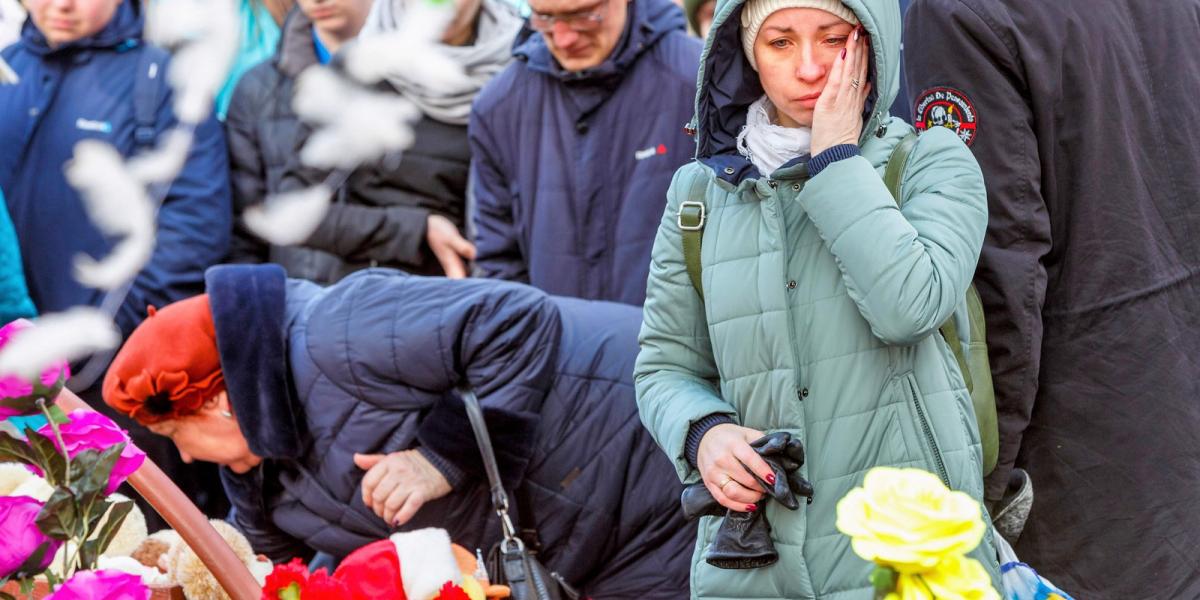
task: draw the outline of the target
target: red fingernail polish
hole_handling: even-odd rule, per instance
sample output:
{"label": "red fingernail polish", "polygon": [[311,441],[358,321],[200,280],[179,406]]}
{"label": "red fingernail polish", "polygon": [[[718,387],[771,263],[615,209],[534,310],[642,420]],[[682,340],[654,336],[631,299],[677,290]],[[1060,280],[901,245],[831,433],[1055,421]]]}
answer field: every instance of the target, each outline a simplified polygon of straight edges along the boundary
{"label": "red fingernail polish", "polygon": [[844,47],[841,53],[840,58],[844,59],[846,55],[847,51]]}
{"label": "red fingernail polish", "polygon": [[754,504],[750,504],[746,506],[746,512],[754,512],[757,510],[757,506]]}
{"label": "red fingernail polish", "polygon": [[773,474],[768,474],[765,478],[765,479],[769,485],[775,485],[776,481],[776,476],[772,473]]}

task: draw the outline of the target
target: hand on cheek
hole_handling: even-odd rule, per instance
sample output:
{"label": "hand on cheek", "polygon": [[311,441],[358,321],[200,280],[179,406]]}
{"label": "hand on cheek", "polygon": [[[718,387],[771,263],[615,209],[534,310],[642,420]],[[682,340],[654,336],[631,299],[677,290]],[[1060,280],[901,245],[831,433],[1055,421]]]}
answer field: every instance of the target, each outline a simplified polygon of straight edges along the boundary
{"label": "hand on cheek", "polygon": [[870,45],[864,29],[860,26],[851,34],[846,46],[831,67],[826,85],[813,111],[811,154],[816,156],[828,148],[843,144],[857,144],[863,128],[862,112],[872,84],[867,80],[870,57]]}

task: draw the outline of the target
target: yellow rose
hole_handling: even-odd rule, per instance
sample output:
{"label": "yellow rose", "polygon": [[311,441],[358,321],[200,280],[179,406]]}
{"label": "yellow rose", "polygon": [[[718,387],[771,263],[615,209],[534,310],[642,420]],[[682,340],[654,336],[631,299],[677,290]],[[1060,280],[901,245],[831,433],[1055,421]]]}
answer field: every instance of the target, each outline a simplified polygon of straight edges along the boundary
{"label": "yellow rose", "polygon": [[893,594],[889,594],[889,600],[894,596],[896,600],[1001,600],[1000,594],[992,587],[991,579],[984,567],[976,560],[960,556],[951,556],[940,562],[934,570],[924,574],[900,574],[897,581],[897,591]]}
{"label": "yellow rose", "polygon": [[986,529],[979,504],[967,494],[950,490],[933,474],[917,469],[876,468],[868,472],[862,488],[855,488],[837,504],[837,528],[851,538],[854,551],[865,560],[893,568],[901,574],[926,572],[937,566],[943,559],[966,554],[978,546]]}

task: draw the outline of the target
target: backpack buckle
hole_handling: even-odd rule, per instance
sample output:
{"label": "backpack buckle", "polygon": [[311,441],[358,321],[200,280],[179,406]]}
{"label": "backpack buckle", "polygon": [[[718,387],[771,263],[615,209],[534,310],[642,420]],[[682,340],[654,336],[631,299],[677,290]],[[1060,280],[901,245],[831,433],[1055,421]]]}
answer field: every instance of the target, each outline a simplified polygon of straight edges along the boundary
{"label": "backpack buckle", "polygon": [[680,229],[684,231],[699,231],[703,229],[706,221],[706,208],[704,202],[690,201],[685,201],[680,204],[679,212],[677,214],[677,224]]}

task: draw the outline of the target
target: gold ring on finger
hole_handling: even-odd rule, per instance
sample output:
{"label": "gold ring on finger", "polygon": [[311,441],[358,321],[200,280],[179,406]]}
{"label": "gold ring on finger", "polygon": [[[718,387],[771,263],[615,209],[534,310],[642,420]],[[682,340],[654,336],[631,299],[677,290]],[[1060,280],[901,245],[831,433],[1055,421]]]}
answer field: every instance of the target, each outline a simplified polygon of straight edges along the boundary
{"label": "gold ring on finger", "polygon": [[720,484],[719,488],[723,491],[728,484],[733,482],[732,478],[728,476],[726,476],[723,482],[723,483]]}
{"label": "gold ring on finger", "polygon": [[858,89],[860,86],[860,81],[857,79],[851,79],[850,83],[853,88]]}

